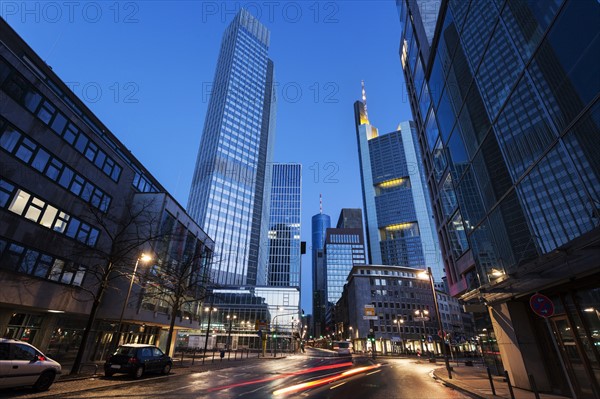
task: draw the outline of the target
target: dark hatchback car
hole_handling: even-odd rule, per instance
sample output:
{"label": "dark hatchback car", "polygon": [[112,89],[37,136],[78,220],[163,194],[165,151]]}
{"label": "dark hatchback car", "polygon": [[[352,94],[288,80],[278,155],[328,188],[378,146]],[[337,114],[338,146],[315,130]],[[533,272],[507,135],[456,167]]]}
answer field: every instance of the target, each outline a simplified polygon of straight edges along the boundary
{"label": "dark hatchback car", "polygon": [[115,352],[109,358],[104,365],[105,376],[109,377],[117,373],[125,373],[130,374],[135,378],[140,378],[146,373],[155,373],[168,374],[172,367],[172,359],[166,355],[158,348],[151,345],[143,344],[128,344],[119,346]]}

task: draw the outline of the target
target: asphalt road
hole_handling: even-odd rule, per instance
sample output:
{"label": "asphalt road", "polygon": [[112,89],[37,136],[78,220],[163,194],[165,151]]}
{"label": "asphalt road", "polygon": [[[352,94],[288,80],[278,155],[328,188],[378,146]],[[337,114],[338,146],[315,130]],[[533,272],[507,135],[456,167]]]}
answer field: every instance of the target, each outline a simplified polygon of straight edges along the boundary
{"label": "asphalt road", "polygon": [[103,377],[92,381],[74,381],[55,384],[50,391],[41,394],[32,394],[30,390],[0,391],[0,397],[25,398],[43,397],[48,398],[237,398],[245,399],[264,398],[369,398],[385,399],[392,398],[468,398],[468,396],[446,387],[432,379],[430,372],[432,368],[428,363],[419,363],[414,359],[371,359],[363,357],[324,357],[322,352],[310,351],[305,355],[297,355],[282,359],[263,360],[245,363],[230,368],[203,372],[192,372],[175,369],[170,376],[148,376],[138,380],[132,380],[127,376],[117,376],[107,379]]}

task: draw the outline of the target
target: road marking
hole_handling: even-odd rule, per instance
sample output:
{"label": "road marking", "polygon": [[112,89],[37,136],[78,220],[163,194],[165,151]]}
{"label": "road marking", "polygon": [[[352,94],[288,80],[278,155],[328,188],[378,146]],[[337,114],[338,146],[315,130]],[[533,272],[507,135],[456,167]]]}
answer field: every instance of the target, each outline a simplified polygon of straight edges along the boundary
{"label": "road marking", "polygon": [[376,370],[378,371],[374,371],[366,374],[367,375],[375,374],[376,373],[381,372],[381,370]]}
{"label": "road marking", "polygon": [[347,383],[345,382],[347,381],[343,382],[329,388],[331,390],[343,385]]}

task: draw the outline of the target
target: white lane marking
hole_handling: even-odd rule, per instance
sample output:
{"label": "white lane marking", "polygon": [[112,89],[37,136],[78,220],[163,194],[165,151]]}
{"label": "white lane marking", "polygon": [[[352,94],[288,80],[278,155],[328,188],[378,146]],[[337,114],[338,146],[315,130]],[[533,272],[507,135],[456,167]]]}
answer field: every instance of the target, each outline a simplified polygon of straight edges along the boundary
{"label": "white lane marking", "polygon": [[381,370],[376,370],[378,371],[374,371],[366,374],[367,375],[369,375],[377,373],[383,371]]}
{"label": "white lane marking", "polygon": [[343,385],[346,384],[347,381],[343,381],[345,382],[342,382],[336,385],[329,388],[331,390]]}

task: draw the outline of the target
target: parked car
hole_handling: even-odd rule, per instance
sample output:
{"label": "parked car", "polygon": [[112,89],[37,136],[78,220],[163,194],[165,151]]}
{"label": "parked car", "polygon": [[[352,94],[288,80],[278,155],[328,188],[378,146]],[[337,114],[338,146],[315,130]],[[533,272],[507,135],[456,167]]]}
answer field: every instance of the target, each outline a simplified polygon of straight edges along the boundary
{"label": "parked car", "polygon": [[104,365],[105,376],[110,377],[117,373],[125,373],[130,374],[135,378],[140,378],[146,373],[155,373],[168,374],[172,367],[172,359],[166,355],[158,348],[151,345],[143,344],[126,344],[118,347],[114,353],[110,356]]}
{"label": "parked car", "polygon": [[26,386],[31,386],[38,391],[44,391],[49,389],[58,374],[61,374],[61,365],[57,362],[49,358],[36,348],[28,343],[19,340],[0,338],[0,388],[6,388]]}

